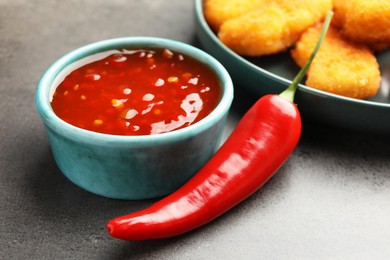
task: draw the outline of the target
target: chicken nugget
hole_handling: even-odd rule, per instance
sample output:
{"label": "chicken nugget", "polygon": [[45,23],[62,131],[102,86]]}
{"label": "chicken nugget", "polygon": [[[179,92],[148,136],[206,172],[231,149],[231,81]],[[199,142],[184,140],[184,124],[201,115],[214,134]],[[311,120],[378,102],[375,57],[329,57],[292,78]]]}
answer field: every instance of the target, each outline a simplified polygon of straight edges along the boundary
{"label": "chicken nugget", "polygon": [[285,31],[287,22],[283,11],[275,5],[271,4],[266,7],[266,12],[262,9],[257,9],[237,18],[229,20],[222,24],[218,36],[222,43],[223,43],[235,52],[241,55],[253,56],[257,56],[276,53],[281,50],[285,49],[286,43],[288,39],[284,39]]}
{"label": "chicken nugget", "polygon": [[332,0],[298,0],[294,1],[286,0],[272,0],[267,5],[263,5],[243,15],[225,21],[220,27],[218,34],[219,39],[228,47],[240,55],[249,56],[258,56],[274,54],[283,51],[292,46],[304,30],[323,19],[328,11],[332,9]]}
{"label": "chicken nugget", "polygon": [[221,24],[226,21],[230,19],[235,18],[252,10],[262,5],[266,4],[267,0],[204,0],[204,15],[206,20],[210,26],[214,31],[218,31]]}
{"label": "chicken nugget", "polygon": [[345,34],[351,40],[369,45],[371,47],[375,50],[381,50],[390,46],[390,0],[334,0],[334,24],[340,28],[343,34]]}
{"label": "chicken nugget", "polygon": [[[381,79],[379,65],[373,53],[367,46],[354,43],[347,39],[334,27],[330,27],[324,40],[317,54],[307,72],[307,76],[306,85],[313,88],[340,95],[358,99],[364,99],[376,95],[379,88]],[[322,24],[310,28],[302,34],[295,47],[291,52],[292,57],[301,68],[309,57],[320,35]]]}

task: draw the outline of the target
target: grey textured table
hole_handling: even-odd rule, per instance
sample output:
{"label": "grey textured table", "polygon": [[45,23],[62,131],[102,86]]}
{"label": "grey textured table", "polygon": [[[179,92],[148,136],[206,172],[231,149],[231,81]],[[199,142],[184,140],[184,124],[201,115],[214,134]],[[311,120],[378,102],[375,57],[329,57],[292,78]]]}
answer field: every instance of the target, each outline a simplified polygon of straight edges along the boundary
{"label": "grey textured table", "polygon": [[[304,122],[302,138],[297,148],[287,162],[265,186],[243,203],[215,221],[195,231],[176,238],[156,241],[129,242],[112,239],[106,234],[105,224],[108,219],[146,207],[155,201],[119,201],[102,198],[86,192],[73,185],[60,173],[53,160],[44,129],[35,110],[34,95],[37,82],[44,71],[50,64],[67,52],[94,41],[121,36],[158,36],[182,41],[198,46],[194,30],[193,5],[191,0],[142,0],[137,1],[115,0],[70,0],[66,1],[20,0],[0,0],[0,208],[0,259],[390,259],[390,137],[349,131]],[[225,136],[229,133],[243,113],[255,100],[247,93],[236,86],[236,97],[229,118]]]}

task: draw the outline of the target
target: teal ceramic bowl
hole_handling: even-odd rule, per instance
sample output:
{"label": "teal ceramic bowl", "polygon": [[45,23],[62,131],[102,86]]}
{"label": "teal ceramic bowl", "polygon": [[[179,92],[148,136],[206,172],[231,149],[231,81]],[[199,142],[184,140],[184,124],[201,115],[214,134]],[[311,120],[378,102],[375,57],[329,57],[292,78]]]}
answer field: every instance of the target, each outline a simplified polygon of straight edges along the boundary
{"label": "teal ceramic bowl", "polygon": [[[337,128],[370,133],[390,134],[390,128],[390,49],[377,54],[377,57],[382,77],[381,87],[376,96],[366,100],[359,100],[332,94],[309,87],[303,84],[300,84],[295,100],[303,117],[309,120],[325,125],[330,125]],[[194,0],[195,8],[195,22],[197,35],[203,49],[221,62],[231,75],[235,86],[239,86],[249,91],[252,95],[260,97],[266,94],[272,93],[276,94],[280,93],[289,85],[299,69],[290,56],[289,52],[284,52],[279,54],[256,58],[249,58],[238,55],[231,50],[222,43],[208,25],[203,13],[203,0]]]}
{"label": "teal ceramic bowl", "polygon": [[[67,54],[50,66],[41,78],[37,87],[35,100],[37,109],[45,127],[56,163],[66,177],[80,187],[88,191],[105,197],[117,199],[144,199],[164,196],[176,190],[194,175],[214,153],[218,147],[233,98],[233,85],[228,73],[218,61],[206,53],[187,44],[166,39],[143,37],[131,37],[112,39],[94,43],[75,50]],[[129,48],[166,48],[192,57],[204,64],[214,71],[219,79],[222,90],[222,94],[218,105],[208,116],[194,124],[179,130],[161,134],[137,136],[123,136],[97,133],[79,128],[69,124],[57,117],[51,108],[50,101],[58,83],[78,63],[94,54],[110,50]]]}

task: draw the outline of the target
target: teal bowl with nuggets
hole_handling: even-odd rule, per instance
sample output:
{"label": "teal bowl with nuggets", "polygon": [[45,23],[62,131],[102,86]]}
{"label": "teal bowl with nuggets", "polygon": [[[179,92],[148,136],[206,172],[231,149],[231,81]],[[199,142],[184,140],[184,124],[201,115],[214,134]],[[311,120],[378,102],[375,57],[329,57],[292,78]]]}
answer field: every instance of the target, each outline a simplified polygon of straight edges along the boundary
{"label": "teal bowl with nuggets", "polygon": [[[349,131],[354,131],[372,134],[381,134],[388,135],[390,131],[390,122],[389,118],[390,108],[390,48],[376,54],[381,76],[380,88],[375,96],[362,100],[334,94],[300,84],[296,95],[295,100],[305,121],[310,121],[319,124]],[[209,25],[204,14],[204,0],[194,0],[195,29],[200,44],[205,51],[220,61],[230,74],[233,80],[235,87],[245,89],[252,98],[260,97],[267,94],[278,94],[288,87],[299,70],[299,68],[291,57],[289,50],[277,54],[258,57],[245,57],[234,52],[221,42],[216,34]]]}

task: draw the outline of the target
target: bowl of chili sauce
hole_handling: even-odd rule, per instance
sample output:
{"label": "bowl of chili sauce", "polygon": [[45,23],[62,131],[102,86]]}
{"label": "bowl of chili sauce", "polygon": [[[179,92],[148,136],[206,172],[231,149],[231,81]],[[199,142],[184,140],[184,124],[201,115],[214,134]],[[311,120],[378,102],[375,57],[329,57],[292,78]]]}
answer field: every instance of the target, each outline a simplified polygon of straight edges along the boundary
{"label": "bowl of chili sauce", "polygon": [[148,37],[126,37],[106,40],[90,44],[77,49],[65,55],[50,66],[43,75],[38,83],[35,99],[37,110],[45,127],[55,161],[62,172],[68,179],[83,189],[105,197],[119,199],[143,199],[164,196],[176,190],[195,174],[200,167],[211,157],[218,147],[233,98],[233,85],[229,75],[223,66],[215,59],[203,51],[184,43],[167,39]]}

